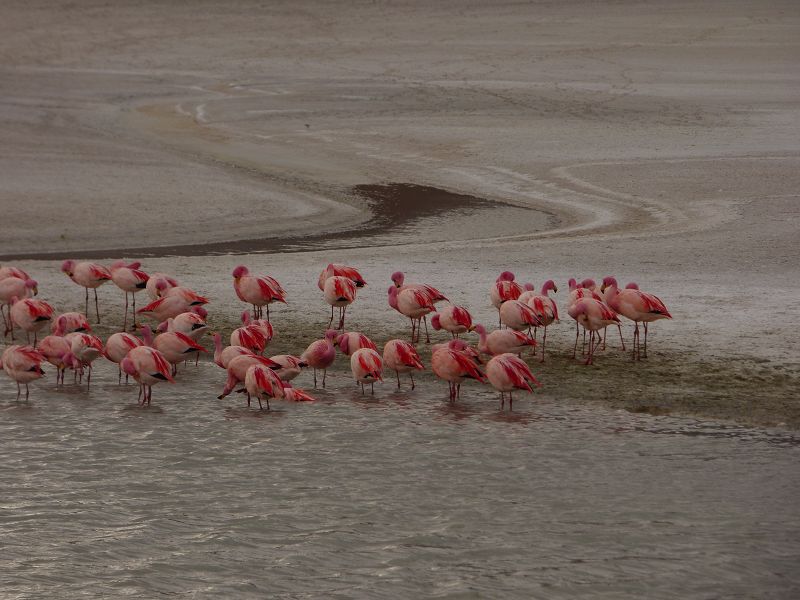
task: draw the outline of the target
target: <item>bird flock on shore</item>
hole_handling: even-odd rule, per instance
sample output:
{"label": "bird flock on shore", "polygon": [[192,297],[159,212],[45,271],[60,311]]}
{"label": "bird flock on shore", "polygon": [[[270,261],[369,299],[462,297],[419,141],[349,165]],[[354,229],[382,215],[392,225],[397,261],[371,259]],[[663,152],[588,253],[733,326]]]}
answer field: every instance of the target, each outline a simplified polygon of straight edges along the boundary
{"label": "bird flock on shore", "polygon": [[[448,383],[450,403],[459,397],[461,384],[466,378],[489,384],[500,393],[502,408],[507,394],[511,408],[515,389],[530,392],[540,384],[521,355],[528,350],[544,362],[548,327],[560,321],[558,307],[551,294],[559,291],[553,279],[546,281],[538,292],[531,284],[520,285],[511,271],[503,271],[489,289],[489,299],[498,312],[499,328],[492,331],[475,322],[468,308],[450,303],[447,297],[432,285],[406,282],[404,272],[392,273],[387,304],[411,322],[410,340],[392,339],[385,343],[382,354],[367,334],[345,331],[345,314],[366,282],[356,268],[330,263],[320,274],[317,284],[331,310],[327,331],[298,355],[263,355],[276,332],[270,318],[270,304],[287,302],[285,290],[273,276],[251,274],[243,264],[233,270],[233,288],[238,298],[252,308],[242,312],[242,325],[231,333],[226,347],[220,333],[213,333],[215,363],[227,372],[220,399],[235,391],[246,395],[248,407],[254,398],[261,409],[270,408],[269,400],[310,401],[314,398],[290,383],[307,367],[313,369],[315,388],[321,371],[321,386],[325,386],[327,372],[339,352],[349,357],[353,379],[361,388],[382,381],[383,371],[394,371],[400,389],[400,374],[408,374],[414,390],[413,371],[426,369],[417,350],[423,327],[429,344],[428,315],[433,329],[450,333],[449,342],[432,345],[430,367],[435,376]],[[131,376],[139,385],[139,404],[150,405],[153,385],[175,381],[179,364],[197,360],[206,349],[200,342],[209,329],[206,320],[208,299],[165,273],[144,273],[139,262],[116,261],[108,267],[93,263],[65,260],[60,269],[77,285],[85,288],[84,312],[56,313],[51,304],[37,298],[39,285],[22,269],[9,265],[0,267],[0,311],[4,325],[4,336],[13,342],[0,355],[0,367],[17,385],[17,400],[25,386],[25,400],[29,397],[28,384],[44,375],[43,362],[55,366],[57,385],[63,385],[66,370],[73,370],[73,381],[91,383],[92,363],[101,357],[118,364],[120,384]],[[599,348],[605,348],[607,327],[617,327],[625,351],[620,316],[634,322],[631,359],[646,358],[648,323],[672,317],[660,298],[640,290],[634,282],[621,289],[614,277],[605,277],[599,287],[593,279],[570,279],[566,313],[576,322],[573,358],[577,358],[582,331],[581,360],[591,365]],[[110,281],[125,293],[125,310],[122,331],[110,335],[105,342],[91,332],[89,289],[94,291],[95,317],[101,323],[96,288]],[[151,302],[136,310],[136,294],[145,291]],[[15,329],[25,333],[28,345],[14,344]],[[473,332],[478,335],[477,346],[470,345],[462,336]],[[137,316],[153,321],[153,327],[137,324]],[[644,332],[644,348],[640,342],[640,325]],[[128,331],[129,312],[134,333]]]}

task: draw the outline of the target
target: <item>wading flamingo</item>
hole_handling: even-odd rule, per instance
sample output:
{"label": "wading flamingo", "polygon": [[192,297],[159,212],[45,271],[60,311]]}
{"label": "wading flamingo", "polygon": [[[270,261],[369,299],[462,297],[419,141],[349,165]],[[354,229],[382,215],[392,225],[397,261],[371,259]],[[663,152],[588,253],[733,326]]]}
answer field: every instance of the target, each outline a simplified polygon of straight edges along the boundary
{"label": "wading flamingo", "polygon": [[657,296],[640,291],[638,287],[619,290],[615,277],[606,277],[603,281],[602,291],[608,293],[609,306],[618,313],[633,321],[635,325],[634,336],[633,358],[636,360],[641,359],[640,351],[639,322],[643,323],[645,335],[644,358],[647,358],[647,344],[648,324],[658,319],[672,319],[671,315],[662,301]]}
{"label": "wading flamingo", "polygon": [[199,358],[199,352],[208,352],[204,347],[200,345],[185,334],[177,332],[164,332],[155,337],[153,345],[164,357],[168,362],[172,364],[172,371],[173,377],[177,372],[177,365],[192,358]]}
{"label": "wading flamingo", "polygon": [[[590,298],[582,298],[569,307],[568,313],[577,323],[590,332],[589,349],[586,365],[592,364],[595,351],[601,340],[599,330],[613,324],[618,324],[619,320],[615,312],[603,302]],[[578,338],[577,331],[573,354],[573,358],[576,357]]]}
{"label": "wading flamingo", "polygon": [[395,371],[397,378],[397,388],[400,389],[400,373],[408,373],[411,381],[411,390],[415,389],[415,383],[413,377],[413,370],[423,370],[424,366],[421,361],[420,357],[414,346],[408,342],[403,340],[395,339],[387,342],[384,347],[383,354],[383,361],[387,368]]}
{"label": "wading flamingo", "polygon": [[473,321],[472,316],[466,308],[460,306],[450,305],[443,308],[431,316],[431,323],[434,330],[438,330],[443,329],[451,334],[453,338],[457,338],[462,334],[472,330]]}
{"label": "wading flamingo", "polygon": [[301,374],[303,368],[309,365],[299,357],[291,355],[276,355],[270,357],[270,360],[279,366],[272,368],[282,381],[287,382],[291,381]]}
{"label": "wading flamingo", "polygon": [[[119,332],[111,335],[106,341],[103,351],[103,356],[118,365],[118,384],[121,384],[122,370],[120,364],[131,349],[145,344],[141,339],[127,332]],[[128,376],[126,373],[126,384],[128,380]]]}
{"label": "wading flamingo", "polygon": [[44,375],[41,364],[45,359],[43,355],[34,348],[30,346],[26,346],[12,345],[5,349],[0,359],[0,367],[5,371],[8,376],[16,382],[18,391],[16,400],[20,400],[21,390],[20,384],[25,384],[25,400],[27,401],[29,397],[29,391],[28,384]]}
{"label": "wading flamingo", "polygon": [[222,399],[228,395],[233,391],[237,384],[245,380],[247,370],[250,366],[259,364],[274,370],[279,369],[280,365],[268,358],[252,354],[246,355],[242,355],[231,358],[226,369],[227,375],[227,380],[224,389],[217,399]]}
{"label": "wading flamingo", "polygon": [[336,337],[335,344],[343,354],[350,356],[356,351],[362,348],[369,348],[377,351],[377,346],[369,337],[362,333],[358,332],[345,332],[340,334]]}
{"label": "wading flamingo", "polygon": [[480,335],[478,350],[484,354],[493,355],[497,355],[506,353],[521,354],[527,347],[536,347],[536,341],[531,337],[520,332],[509,329],[497,329],[488,334],[482,323],[474,326],[474,330]]}
{"label": "wading flamingo", "polygon": [[336,356],[336,352],[334,343],[338,335],[336,330],[328,329],[324,338],[312,342],[302,354],[300,358],[312,368],[314,373],[314,387],[317,388],[317,369],[323,370],[322,383],[322,387],[325,388],[327,369],[334,363]]}
{"label": "wading flamingo", "polygon": [[268,275],[256,276],[250,275],[248,268],[243,265],[238,265],[232,273],[234,280],[234,289],[239,299],[253,306],[253,318],[259,318],[263,317],[263,306],[267,307],[266,321],[270,321],[269,305],[274,302],[286,303],[285,291],[277,280]]}
{"label": "wading flamingo", "polygon": [[71,344],[64,338],[57,335],[48,335],[39,342],[36,348],[45,358],[51,364],[57,368],[57,385],[62,385],[64,382],[64,377],[65,371],[68,365],[65,358],[71,350]]}
{"label": "wading flamingo", "polygon": [[357,286],[351,279],[341,276],[332,276],[326,279],[324,286],[324,299],[331,307],[331,315],[328,326],[331,327],[334,317],[334,307],[339,308],[339,321],[337,329],[341,331],[344,327],[346,308],[355,301],[357,292]]}
{"label": "wading flamingo", "polygon": [[[5,334],[11,331],[10,322],[10,307],[13,298],[24,299],[38,295],[38,290],[37,281],[30,279],[22,279],[12,276],[0,280],[0,314],[3,320]],[[9,316],[6,317],[5,306],[9,305]]]}
{"label": "wading flamingo", "polygon": [[325,281],[332,276],[341,276],[352,280],[355,285],[360,288],[365,286],[366,282],[357,269],[345,265],[330,263],[321,273],[318,279],[318,286],[321,291],[324,291]]}
{"label": "wading flamingo", "polygon": [[353,353],[350,358],[351,370],[354,378],[356,382],[361,384],[362,396],[364,393],[364,383],[370,384],[372,393],[374,395],[374,383],[377,381],[382,381],[382,375],[383,361],[377,351],[370,348],[361,348]]}
{"label": "wading flamingo", "polygon": [[533,309],[518,300],[509,300],[504,302],[500,307],[500,321],[508,328],[518,331],[530,331],[531,328],[543,325]]}
{"label": "wading flamingo", "polygon": [[137,329],[136,316],[135,294],[145,289],[149,276],[143,271],[139,270],[141,262],[135,262],[128,264],[121,260],[118,260],[111,264],[109,268],[112,282],[125,293],[125,310],[123,326],[123,331],[127,331],[127,319],[129,306],[128,295],[131,294],[132,302],[133,328]]}
{"label": "wading flamingo", "polygon": [[486,376],[490,384],[501,393],[501,409],[504,405],[506,392],[509,396],[509,409],[513,409],[513,390],[520,389],[533,393],[532,385],[540,386],[541,385],[531,372],[527,364],[515,354],[507,353],[493,357],[486,365]]}
{"label": "wading flamingo", "polygon": [[127,356],[121,362],[122,371],[131,376],[140,384],[139,395],[140,404],[149,406],[152,399],[152,386],[164,381],[175,383],[171,373],[171,366],[162,354],[154,348],[142,345],[130,350]]}
{"label": "wading flamingo", "polygon": [[547,280],[543,285],[540,294],[536,294],[528,297],[527,304],[534,312],[541,323],[543,330],[541,363],[545,361],[545,351],[547,332],[547,327],[555,321],[559,321],[558,309],[554,300],[547,295],[550,290],[557,294],[557,286],[553,280]]}
{"label": "wading flamingo", "polygon": [[460,395],[460,384],[466,378],[475,379],[481,383],[485,382],[484,375],[469,356],[460,351],[445,348],[437,351],[431,356],[431,369],[437,377],[448,382],[449,386],[449,400],[453,403]]}
{"label": "wading flamingo", "polygon": [[16,326],[25,331],[28,341],[30,341],[30,334],[33,333],[35,346],[38,336],[38,332],[45,328],[51,323],[54,312],[53,307],[46,302],[39,300],[28,298],[20,300],[16,298],[12,298],[12,304],[10,308],[10,322],[12,337],[13,340],[13,327]]}
{"label": "wading flamingo", "polygon": [[85,309],[84,314],[88,315],[89,299],[89,289],[93,289],[96,309],[96,314],[97,322],[100,323],[99,308],[97,293],[97,288],[112,279],[111,272],[105,267],[96,263],[84,262],[78,262],[72,259],[63,261],[61,269],[71,280],[80,286],[85,288]]}
{"label": "wading flamingo", "polygon": [[30,278],[27,272],[19,268],[7,265],[7,266],[0,267],[0,281],[1,281],[9,277],[14,277],[20,279],[24,281]]}
{"label": "wading flamingo", "polygon": [[65,357],[65,362],[75,370],[76,377],[80,377],[81,383],[83,378],[84,369],[88,369],[87,378],[87,390],[90,385],[92,370],[92,363],[103,354],[103,344],[100,338],[90,334],[79,332],[72,332],[64,336],[66,340],[70,342],[70,354]]}
{"label": "wading flamingo", "polygon": [[[397,289],[394,285],[388,289],[388,301],[390,306],[411,320],[412,329],[411,338],[411,344],[419,342],[419,330],[422,319],[428,314],[434,311],[435,307],[429,295],[418,289],[414,288]],[[425,325],[426,335],[426,342],[430,343],[426,321]]]}
{"label": "wading flamingo", "polygon": [[51,331],[54,335],[61,336],[74,332],[89,332],[92,330],[87,318],[82,313],[74,312],[67,312],[59,315],[52,320]]}
{"label": "wading flamingo", "polygon": [[223,348],[221,333],[214,333],[213,338],[215,347],[214,358],[215,364],[224,369],[227,369],[230,362],[235,357],[243,355],[254,355],[254,353],[250,350],[241,346],[229,346]]}

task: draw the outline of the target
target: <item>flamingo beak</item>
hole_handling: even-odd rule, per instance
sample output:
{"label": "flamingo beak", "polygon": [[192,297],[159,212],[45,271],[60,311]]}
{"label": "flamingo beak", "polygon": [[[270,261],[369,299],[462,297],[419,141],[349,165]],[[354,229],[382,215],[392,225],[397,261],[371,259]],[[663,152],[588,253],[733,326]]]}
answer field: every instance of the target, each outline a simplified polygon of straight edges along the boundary
{"label": "flamingo beak", "polygon": [[553,288],[554,293],[558,293],[558,289],[557,286],[554,286],[554,290]]}
{"label": "flamingo beak", "polygon": [[602,284],[601,289],[601,293],[605,291],[606,287],[606,285],[604,284]]}

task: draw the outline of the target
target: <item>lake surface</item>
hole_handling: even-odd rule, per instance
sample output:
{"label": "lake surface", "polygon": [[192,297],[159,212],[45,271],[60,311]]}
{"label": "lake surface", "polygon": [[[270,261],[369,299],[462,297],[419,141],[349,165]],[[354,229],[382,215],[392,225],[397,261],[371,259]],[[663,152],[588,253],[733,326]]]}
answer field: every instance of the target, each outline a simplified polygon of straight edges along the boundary
{"label": "lake surface", "polygon": [[215,400],[225,377],[215,365],[204,362],[181,373],[178,384],[155,386],[151,409],[136,406],[136,386],[116,386],[116,368],[100,364],[89,395],[70,382],[58,393],[50,381],[34,387],[30,404],[14,402],[15,389],[5,377],[0,392],[0,438],[4,455],[0,478],[0,586],[4,598],[78,597],[317,598],[435,597],[440,598],[793,598],[800,589],[800,506],[799,439],[796,434],[665,416],[661,417],[565,404],[543,394],[517,397],[513,412],[501,411],[496,394],[471,382],[462,386],[462,400],[449,406],[445,386],[423,376],[416,390],[397,392],[391,378],[363,397],[339,365],[315,403],[275,403],[271,413],[248,410],[241,395]]}

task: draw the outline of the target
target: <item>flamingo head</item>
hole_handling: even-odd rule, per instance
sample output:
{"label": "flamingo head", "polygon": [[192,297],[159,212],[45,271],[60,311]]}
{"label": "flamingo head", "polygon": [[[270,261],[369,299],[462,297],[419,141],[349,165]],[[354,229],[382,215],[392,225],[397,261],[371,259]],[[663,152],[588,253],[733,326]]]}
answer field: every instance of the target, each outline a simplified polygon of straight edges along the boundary
{"label": "flamingo head", "polygon": [[578,286],[575,278],[570,278],[568,281],[568,287],[570,291],[574,291]]}
{"label": "flamingo head", "polygon": [[601,292],[604,292],[606,288],[614,286],[615,287],[617,287],[617,280],[612,276],[608,276],[603,279],[603,280],[601,288]]}
{"label": "flamingo head", "polygon": [[639,290],[639,287],[637,283],[633,282],[628,282],[630,283],[626,284],[626,289],[630,289]]}
{"label": "flamingo head", "polygon": [[191,312],[198,315],[199,316],[204,319],[206,319],[208,315],[208,313],[206,309],[205,309],[201,306],[198,305],[196,306],[191,307]]}
{"label": "flamingo head", "polygon": [[498,277],[496,281],[498,282],[503,281],[514,281],[515,277],[514,273],[513,273],[509,271],[503,271]]}
{"label": "flamingo head", "polygon": [[70,277],[74,276],[73,275],[74,269],[76,264],[74,260],[70,259],[62,261],[61,270]]}
{"label": "flamingo head", "polygon": [[594,280],[590,278],[586,278],[581,282],[580,286],[585,289],[591,289],[597,286]]}
{"label": "flamingo head", "polygon": [[31,279],[27,279],[25,282],[25,287],[30,290],[34,296],[39,294],[38,293],[38,284],[35,280]]}
{"label": "flamingo head", "polygon": [[391,279],[398,288],[402,286],[404,281],[404,275],[402,272],[398,271],[396,272],[395,272],[391,275]]}
{"label": "flamingo head", "polygon": [[452,339],[448,344],[449,349],[457,351],[463,351],[468,348],[468,344],[464,340],[458,339]]}
{"label": "flamingo head", "polygon": [[434,330],[441,330],[440,316],[439,313],[434,313],[431,317],[431,323]]}
{"label": "flamingo head", "polygon": [[536,289],[535,288],[533,284],[534,283],[528,282],[524,284],[524,289],[527,291],[533,291]]}
{"label": "flamingo head", "polygon": [[558,292],[558,288],[553,280],[547,280],[543,285],[542,289],[542,293],[543,295],[547,293],[548,291],[552,291],[556,294]]}
{"label": "flamingo head", "polygon": [[244,265],[238,265],[233,271],[232,275],[233,275],[234,279],[238,279],[244,276],[248,275],[249,271]]}
{"label": "flamingo head", "polygon": [[156,283],[156,288],[159,292],[163,292],[167,290],[169,285],[167,281],[163,279],[159,279]]}
{"label": "flamingo head", "polygon": [[485,327],[481,324],[475,324],[472,329],[480,335],[482,336],[487,334]]}
{"label": "flamingo head", "polygon": [[325,339],[335,342],[339,334],[338,330],[328,329],[325,334]]}

